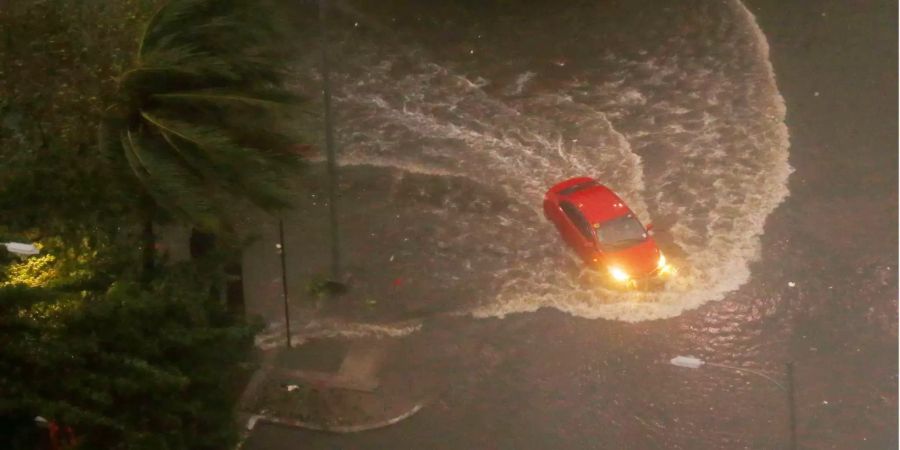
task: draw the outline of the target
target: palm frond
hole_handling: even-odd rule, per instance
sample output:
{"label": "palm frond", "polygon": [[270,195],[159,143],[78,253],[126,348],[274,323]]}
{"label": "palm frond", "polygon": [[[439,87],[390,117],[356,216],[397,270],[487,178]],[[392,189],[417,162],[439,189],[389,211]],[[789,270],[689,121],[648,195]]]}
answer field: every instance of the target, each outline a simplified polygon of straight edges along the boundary
{"label": "palm frond", "polygon": [[135,70],[161,69],[181,72],[198,77],[212,77],[235,80],[240,79],[239,73],[236,68],[240,62],[230,60],[220,55],[216,55],[206,52],[194,45],[184,45],[180,46],[154,50],[145,54],[141,59],[140,64]]}
{"label": "palm frond", "polygon": [[293,193],[286,182],[286,178],[283,174],[272,171],[266,171],[266,173],[253,177],[247,179],[243,184],[247,190],[247,196],[255,205],[267,211],[274,211],[288,208],[292,206]]}
{"label": "palm frond", "polygon": [[135,150],[136,144],[133,136],[131,132],[126,130],[120,134],[120,142],[130,167],[138,180],[145,186],[152,186],[149,175],[148,173],[139,159]]}
{"label": "palm frond", "polygon": [[101,158],[107,162],[115,160],[116,156],[121,154],[122,150],[121,142],[116,135],[116,127],[108,120],[105,119],[100,121],[97,132],[98,152]]}
{"label": "palm frond", "polygon": [[146,50],[155,48],[159,39],[174,32],[188,24],[192,20],[203,16],[215,2],[208,0],[171,0],[160,7],[148,23],[140,39],[138,57],[142,56]]}
{"label": "palm frond", "polygon": [[180,201],[160,185],[160,180],[150,172],[151,161],[147,159],[148,153],[143,150],[143,145],[139,136],[130,131],[126,131],[121,134],[122,147],[125,151],[125,156],[131,169],[143,187],[145,192],[168,211],[184,220],[195,222],[196,220],[189,212],[184,209]]}
{"label": "palm frond", "polygon": [[195,176],[191,174],[175,161],[165,152],[157,152],[149,151],[140,155],[142,160],[146,162],[148,171],[159,191],[172,201],[192,222],[207,227],[212,226],[215,217],[219,215],[211,201],[209,195],[205,190],[202,182]]}
{"label": "palm frond", "polygon": [[120,142],[129,166],[146,194],[153,198],[157,203],[163,206],[171,213],[180,217],[185,217],[182,211],[172,202],[166,196],[159,192],[150,175],[140,160],[135,149],[139,145],[136,141],[135,137],[132,132],[125,130],[120,135]]}
{"label": "palm frond", "polygon": [[239,53],[245,48],[253,46],[269,46],[278,39],[272,39],[277,33],[276,28],[272,26],[274,15],[258,2],[209,0],[171,0],[151,21],[141,41],[141,56],[148,50],[162,49],[187,43],[198,44],[205,49],[228,53]]}
{"label": "palm frond", "polygon": [[186,65],[180,66],[172,65],[170,66],[153,66],[137,67],[126,72],[121,75],[118,82],[118,88],[120,92],[132,95],[157,91],[177,90],[184,89],[202,82],[209,84],[229,84],[241,76],[225,69],[210,70],[210,67],[201,67],[197,65]]}
{"label": "palm frond", "polygon": [[174,47],[190,43],[193,44],[206,44],[205,41],[216,36],[222,36],[234,33],[243,25],[227,16],[212,17],[205,18],[203,22],[195,23],[190,26],[172,30],[156,39],[152,49],[156,50]]}
{"label": "palm frond", "polygon": [[214,169],[211,165],[209,161],[204,159],[203,157],[193,146],[180,144],[175,137],[164,131],[160,131],[160,133],[166,143],[190,170],[191,170],[199,177],[214,183],[217,179],[217,175]]}
{"label": "palm frond", "polygon": [[228,222],[227,213],[242,199],[268,210],[288,207],[291,196],[286,179],[299,167],[300,157],[290,148],[303,139],[289,134],[305,100],[284,88],[289,75],[286,51],[278,37],[283,30],[273,10],[255,0],[169,0],[149,21],[142,35],[135,65],[119,78],[121,117],[140,118],[137,122],[120,121],[101,128],[101,150],[108,152],[120,151],[140,185],[163,208],[196,226],[213,230]]}
{"label": "palm frond", "polygon": [[223,179],[219,170],[209,161],[202,158],[196,150],[195,146],[189,143],[182,141],[168,133],[163,132],[163,137],[168,145],[171,147],[190,169],[196,173],[206,184],[210,193],[217,196],[221,193],[227,193],[235,197],[241,197],[244,193],[240,185],[234,183],[229,179]]}
{"label": "palm frond", "polygon": [[154,149],[148,149],[146,145],[139,144],[140,140],[136,140],[129,131],[129,141],[130,149],[138,163],[146,174],[147,181],[152,182],[153,189],[166,199],[171,206],[192,222],[206,228],[219,226],[217,218],[222,216],[212,201],[211,193],[206,190],[204,181],[195,174],[189,172],[168,152],[162,150],[159,145]]}
{"label": "palm frond", "polygon": [[285,62],[287,58],[274,49],[280,48],[272,43],[279,41],[277,33],[267,24],[271,22],[271,12],[262,11],[253,2],[205,0],[172,0],[151,21],[147,31],[141,41],[137,67],[123,77],[125,86],[141,83],[132,83],[132,76],[144,77],[148,75],[205,78],[213,82],[220,80],[245,83],[262,81],[279,84],[287,74]]}
{"label": "palm frond", "polygon": [[142,55],[146,46],[150,32],[154,29],[164,11],[166,10],[167,4],[162,4],[157,9],[145,25],[138,42],[138,48],[137,53],[138,59]]}
{"label": "palm frond", "polygon": [[231,91],[217,90],[197,90],[195,91],[173,92],[153,95],[153,98],[178,102],[197,103],[221,107],[241,106],[262,109],[271,109],[278,110],[287,107],[293,106],[296,102],[296,96],[279,98],[273,96],[269,98],[264,98],[256,95],[252,92]]}
{"label": "palm frond", "polygon": [[162,119],[146,112],[142,114],[146,120],[168,135],[175,145],[182,148],[188,146],[202,150],[209,162],[209,170],[215,170],[221,178],[228,180],[229,184],[225,190],[236,196],[246,198],[256,205],[267,210],[289,207],[290,192],[285,185],[285,172],[296,168],[298,159],[289,159],[284,153],[266,152],[261,149],[240,146],[219,129]]}
{"label": "palm frond", "polygon": [[163,118],[142,110],[141,115],[148,124],[162,131],[166,132],[192,144],[203,150],[209,159],[215,163],[221,168],[252,168],[266,163],[264,157],[255,151],[236,144],[228,135],[221,130],[213,127],[196,125],[181,121]]}
{"label": "palm frond", "polygon": [[310,141],[298,132],[293,132],[288,124],[280,122],[263,121],[269,117],[255,117],[246,119],[241,124],[239,115],[228,119],[223,124],[229,131],[236,141],[242,145],[254,149],[265,157],[269,164],[277,167],[286,173],[291,172],[299,168],[301,159],[293,149],[300,143]]}

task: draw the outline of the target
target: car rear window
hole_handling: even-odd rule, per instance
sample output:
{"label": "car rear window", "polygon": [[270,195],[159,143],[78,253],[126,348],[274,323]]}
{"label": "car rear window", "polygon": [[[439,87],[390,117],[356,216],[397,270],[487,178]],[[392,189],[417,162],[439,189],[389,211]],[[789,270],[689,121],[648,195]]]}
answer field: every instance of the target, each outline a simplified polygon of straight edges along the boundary
{"label": "car rear window", "polygon": [[567,196],[581,190],[591,187],[596,186],[597,182],[593,180],[590,181],[582,182],[566,188],[560,191],[559,194],[563,196]]}

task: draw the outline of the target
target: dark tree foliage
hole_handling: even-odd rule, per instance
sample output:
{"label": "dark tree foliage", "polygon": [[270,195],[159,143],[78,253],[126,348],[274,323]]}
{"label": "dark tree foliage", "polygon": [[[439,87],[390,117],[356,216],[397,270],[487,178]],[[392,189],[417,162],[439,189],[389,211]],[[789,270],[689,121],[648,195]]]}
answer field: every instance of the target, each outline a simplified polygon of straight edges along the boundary
{"label": "dark tree foliage", "polygon": [[117,2],[53,0],[42,2],[9,2],[0,7],[0,186],[0,226],[36,239],[46,235],[63,235],[75,241],[105,233],[144,233],[144,257],[153,258],[153,223],[173,219],[202,230],[220,233],[232,231],[238,206],[247,203],[273,211],[289,204],[286,184],[299,162],[291,147],[302,141],[296,134],[297,97],[284,88],[288,74],[286,67],[294,49],[285,37],[278,6],[264,0],[128,0]]}
{"label": "dark tree foliage", "polygon": [[[42,255],[23,260],[0,251],[0,448],[29,448],[27,438],[12,442],[5,426],[21,427],[37,414],[74,428],[84,449],[228,449],[235,438],[232,416],[236,386],[252,346],[253,330],[210,296],[212,284],[219,282],[224,253],[212,253],[187,265],[157,268],[154,278],[138,285],[140,252],[154,247],[152,223],[172,219],[189,226],[218,233],[231,232],[238,204],[246,203],[271,210],[287,206],[285,175],[298,164],[289,148],[299,141],[289,131],[298,99],[284,88],[289,47],[282,45],[276,11],[264,0],[134,0],[108,1],[51,0],[0,2],[0,238],[39,242]],[[142,243],[141,229],[151,231]]]}
{"label": "dark tree foliage", "polygon": [[97,153],[97,129],[105,107],[115,97],[115,76],[124,70],[137,46],[137,39],[141,26],[159,2],[152,0],[124,0],[113,2],[70,0],[3,2],[0,6],[0,210],[1,226],[38,238],[47,235],[64,235],[76,240],[120,227],[130,213],[134,191],[121,185],[112,190],[110,171]]}
{"label": "dark tree foliage", "polygon": [[209,284],[195,281],[211,278],[191,266],[175,267],[147,290],[134,283],[116,283],[105,293],[80,294],[79,298],[46,289],[13,284],[0,288],[0,415],[39,414],[72,427],[83,448],[126,449],[220,449],[232,446],[236,437],[233,421],[234,395],[246,369],[234,362],[248,359],[255,328],[236,321],[219,302],[211,301],[206,294]]}
{"label": "dark tree foliage", "polygon": [[289,206],[288,179],[298,168],[299,158],[293,150],[300,138],[289,132],[299,99],[284,87],[288,74],[283,46],[274,45],[284,38],[266,2],[233,0],[178,0],[165,4],[149,21],[138,42],[137,56],[131,67],[118,78],[117,101],[109,108],[101,130],[101,149],[112,158],[121,158],[147,195],[145,207],[160,207],[184,223],[205,231],[227,232],[232,230],[236,202],[245,201],[267,210],[275,210]]}

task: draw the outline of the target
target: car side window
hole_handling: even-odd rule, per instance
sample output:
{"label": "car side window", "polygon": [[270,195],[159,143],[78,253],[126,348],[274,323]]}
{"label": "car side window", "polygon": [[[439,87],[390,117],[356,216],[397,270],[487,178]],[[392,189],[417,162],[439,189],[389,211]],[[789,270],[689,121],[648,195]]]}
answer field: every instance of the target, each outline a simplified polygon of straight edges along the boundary
{"label": "car side window", "polygon": [[570,203],[564,201],[559,204],[563,211],[575,225],[586,240],[593,241],[594,239],[589,222],[584,217],[576,207]]}

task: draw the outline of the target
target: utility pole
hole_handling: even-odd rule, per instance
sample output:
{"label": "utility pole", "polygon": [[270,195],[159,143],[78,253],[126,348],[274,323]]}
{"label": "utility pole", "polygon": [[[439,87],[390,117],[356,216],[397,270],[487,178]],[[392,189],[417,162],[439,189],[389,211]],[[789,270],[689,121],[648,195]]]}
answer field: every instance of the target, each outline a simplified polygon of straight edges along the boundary
{"label": "utility pole", "polygon": [[788,362],[785,364],[786,370],[787,386],[783,385],[771,376],[759,371],[723,364],[705,361],[695,357],[689,356],[676,356],[670,360],[670,364],[680,367],[694,369],[698,369],[704,365],[729,369],[742,372],[753,374],[766,379],[778,387],[786,393],[788,404],[788,411],[789,415],[788,420],[790,435],[789,450],[797,450],[796,421],[796,417],[794,395],[794,372],[793,362]]}
{"label": "utility pole", "polygon": [[331,108],[330,72],[327,51],[328,40],[327,25],[327,0],[319,0],[318,4],[321,39],[321,65],[323,85],[324,118],[325,126],[325,140],[327,163],[328,183],[329,220],[331,239],[331,279],[337,283],[340,277],[339,236],[337,214],[337,177],[336,160]]}
{"label": "utility pole", "polygon": [[796,421],[795,403],[794,394],[794,369],[793,362],[786,362],[787,386],[787,392],[789,412],[790,440],[790,450],[797,450]]}
{"label": "utility pole", "polygon": [[284,238],[283,220],[279,219],[279,242],[278,247],[282,273],[282,282],[283,298],[284,314],[286,330],[286,348],[292,348],[291,338],[290,323],[289,308],[287,283]]}

